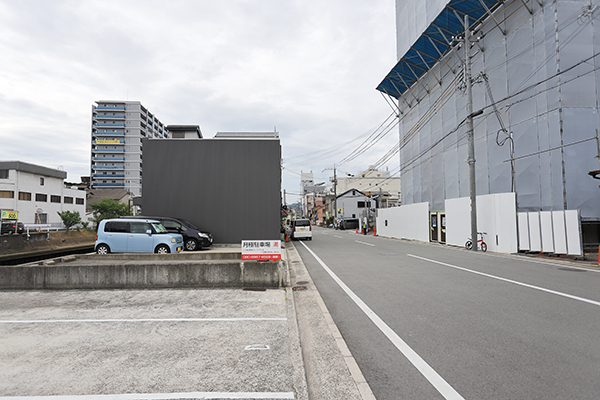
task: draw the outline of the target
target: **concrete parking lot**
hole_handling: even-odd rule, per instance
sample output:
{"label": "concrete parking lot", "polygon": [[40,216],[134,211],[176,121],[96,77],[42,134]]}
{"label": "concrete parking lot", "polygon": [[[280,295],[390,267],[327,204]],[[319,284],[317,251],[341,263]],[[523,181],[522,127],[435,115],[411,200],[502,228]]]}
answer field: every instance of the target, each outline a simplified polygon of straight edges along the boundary
{"label": "concrete parking lot", "polygon": [[294,399],[306,391],[305,386],[295,318],[285,289],[250,291],[238,289],[204,290],[166,290],[39,291],[0,292],[0,394],[3,398],[23,396],[80,396],[109,395],[113,398],[130,398],[126,394],[135,394],[136,398],[243,398]]}

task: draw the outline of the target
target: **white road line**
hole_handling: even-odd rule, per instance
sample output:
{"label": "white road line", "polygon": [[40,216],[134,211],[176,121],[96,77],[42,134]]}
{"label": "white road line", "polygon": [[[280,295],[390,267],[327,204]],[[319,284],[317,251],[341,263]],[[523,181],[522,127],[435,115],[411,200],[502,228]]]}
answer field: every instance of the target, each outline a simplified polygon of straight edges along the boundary
{"label": "white road line", "polygon": [[437,390],[446,400],[464,400],[464,398],[453,388],[430,366],[379,317],[320,259],[309,247],[302,243],[302,245],[306,248],[325,270],[338,284],[346,293],[349,296],[386,336],[395,346],[419,371]]}
{"label": "white road line", "polygon": [[552,290],[537,286],[532,285],[517,281],[473,270],[438,261],[425,258],[415,255],[407,254],[408,256],[430,262],[464,271],[510,283],[529,288],[560,296],[579,301],[598,306],[600,306],[600,302]]}
{"label": "white road line", "polygon": [[38,396],[10,396],[4,397],[0,396],[0,400],[139,400],[145,399],[154,400],[185,399],[294,399],[294,392],[188,392],[186,393],[163,393],[131,394],[92,395]]}
{"label": "white road line", "polygon": [[333,236],[340,239],[344,239],[344,237],[336,235]]}
{"label": "white road line", "polygon": [[109,322],[113,323],[128,322],[135,322],[133,323],[142,322],[235,322],[258,321],[287,321],[287,318],[173,318],[169,319],[72,319],[42,320],[0,320],[0,324],[22,324],[45,323],[102,323]]}
{"label": "white road line", "polygon": [[361,244],[375,247],[375,244],[373,244],[369,243],[356,240],[355,241],[355,242]]}

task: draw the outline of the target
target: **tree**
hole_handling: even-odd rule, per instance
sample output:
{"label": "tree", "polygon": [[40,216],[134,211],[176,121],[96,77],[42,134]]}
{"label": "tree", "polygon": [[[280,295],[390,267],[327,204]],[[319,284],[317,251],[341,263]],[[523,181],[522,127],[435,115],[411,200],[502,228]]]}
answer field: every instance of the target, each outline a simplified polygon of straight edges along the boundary
{"label": "tree", "polygon": [[102,198],[99,202],[95,204],[91,204],[90,206],[93,211],[93,218],[94,222],[98,225],[103,219],[117,218],[121,216],[126,216],[131,214],[130,208],[127,204],[121,203],[112,199],[108,198]]}
{"label": "tree", "polygon": [[77,211],[74,212],[72,211],[67,210],[62,212],[57,212],[66,228],[68,232],[70,228],[79,223],[81,223],[81,220],[80,213]]}

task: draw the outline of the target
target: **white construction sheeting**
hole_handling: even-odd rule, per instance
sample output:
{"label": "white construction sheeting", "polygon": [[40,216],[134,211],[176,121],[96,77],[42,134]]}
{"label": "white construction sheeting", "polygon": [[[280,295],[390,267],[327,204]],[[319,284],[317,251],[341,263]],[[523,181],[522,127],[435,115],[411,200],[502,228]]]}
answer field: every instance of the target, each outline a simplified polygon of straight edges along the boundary
{"label": "white construction sheeting", "polygon": [[[514,192],[481,196],[477,196],[477,217],[478,231],[485,232],[484,239],[490,251],[505,253],[514,253],[518,252],[517,239],[517,218],[515,197]],[[446,221],[446,244],[458,246],[463,246],[470,235],[470,198],[447,199],[445,203]]]}
{"label": "white construction sheeting", "polygon": [[425,242],[429,241],[429,203],[416,203],[410,205],[378,210],[376,226],[378,236],[404,239],[410,239]]}
{"label": "white construction sheeting", "polygon": [[434,21],[444,8],[451,0],[429,0],[425,1],[421,0],[417,1],[405,0],[396,0],[396,5],[397,47],[397,53],[398,59],[401,59],[404,55],[433,21]]}

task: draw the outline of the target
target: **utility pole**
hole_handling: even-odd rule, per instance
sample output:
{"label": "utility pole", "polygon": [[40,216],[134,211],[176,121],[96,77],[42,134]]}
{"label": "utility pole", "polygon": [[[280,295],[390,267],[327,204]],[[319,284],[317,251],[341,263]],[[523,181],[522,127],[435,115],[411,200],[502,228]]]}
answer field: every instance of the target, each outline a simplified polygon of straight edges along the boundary
{"label": "utility pole", "polygon": [[337,182],[336,167],[334,163],[334,179],[333,183],[334,191],[334,226],[337,226]]}
{"label": "utility pole", "polygon": [[473,245],[471,250],[477,251],[478,238],[477,231],[476,189],[475,156],[473,117],[473,107],[472,88],[471,71],[470,48],[471,42],[469,24],[469,18],[466,14],[464,17],[465,33],[464,41],[465,49],[465,65],[464,69],[467,100],[466,99],[467,127],[468,149],[469,179],[470,183],[471,224],[471,238]]}

